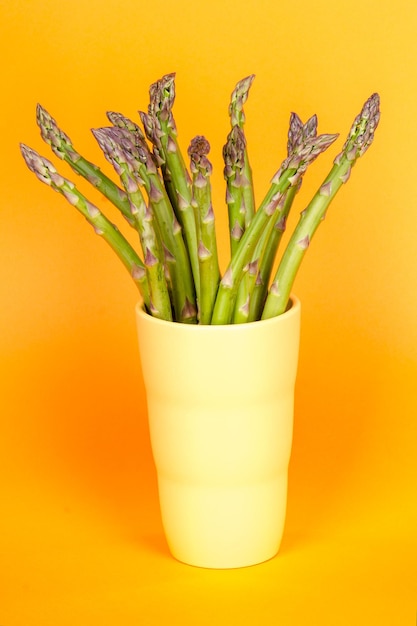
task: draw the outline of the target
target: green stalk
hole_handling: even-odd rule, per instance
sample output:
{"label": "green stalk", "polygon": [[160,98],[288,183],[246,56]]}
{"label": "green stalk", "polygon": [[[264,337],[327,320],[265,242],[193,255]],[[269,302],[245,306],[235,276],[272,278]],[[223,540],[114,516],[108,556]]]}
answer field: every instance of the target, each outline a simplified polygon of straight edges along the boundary
{"label": "green stalk", "polygon": [[[237,126],[240,128],[244,137],[244,132],[245,116],[243,107],[248,97],[249,90],[255,77],[253,74],[238,82],[233,91],[231,97],[231,101],[229,107],[229,113],[232,127]],[[244,185],[242,190],[243,202],[245,213],[245,227],[248,226],[255,212],[255,204],[253,178],[248,154],[246,138],[245,139],[243,162],[243,177],[247,184]]]}
{"label": "green stalk", "polygon": [[162,180],[159,174],[153,157],[142,134],[136,130],[135,124],[120,114],[109,112],[108,116],[111,122],[115,124],[116,128],[112,134],[113,141],[117,142],[128,158],[137,181],[145,188],[150,206],[155,214],[164,247],[165,260],[172,286],[172,298],[176,321],[187,323],[193,323],[197,322],[196,298],[190,262],[180,226],[177,220]]}
{"label": "green stalk", "polygon": [[133,174],[131,164],[128,157],[117,140],[117,128],[98,128],[92,131],[107,160],[113,165],[122,182],[128,197],[132,214],[136,220],[149,285],[151,300],[150,312],[154,316],[165,320],[172,321],[172,313],[168,287],[165,276],[164,256],[161,242],[155,227],[153,213],[146,203],[139,188],[138,182]]}
{"label": "green stalk", "polygon": [[251,260],[244,269],[244,274],[239,286],[234,308],[233,323],[245,323],[259,319],[260,313],[257,309],[261,307],[265,298],[266,286],[269,280],[268,269],[271,270],[275,258],[278,245],[285,228],[287,216],[298,186],[291,186],[282,197],[276,219],[269,222],[260,237],[256,246]]}
{"label": "green stalk", "polygon": [[243,269],[244,274],[243,275],[238,290],[234,307],[233,318],[233,323],[236,324],[246,323],[250,321],[250,313],[252,301],[252,294],[259,276],[259,268],[261,257],[261,252],[257,252],[261,246],[260,244],[266,239],[265,232],[270,230],[268,225],[260,237],[253,256],[253,260],[246,265]]}
{"label": "green stalk", "polygon": [[190,158],[190,166],[192,177],[193,204],[195,205],[198,246],[199,271],[200,277],[199,320],[200,324],[210,324],[220,278],[215,227],[215,219],[212,205],[210,177],[212,172],[212,166],[207,157],[211,146],[203,136],[197,136],[191,141],[188,151]]}
{"label": "green stalk", "polygon": [[280,216],[276,212],[281,210],[284,196],[289,188],[298,184],[299,179],[313,160],[333,143],[338,135],[320,135],[319,137],[309,138],[296,148],[295,153],[285,160],[273,178],[271,186],[248,228],[247,228],[231,261],[220,283],[212,318],[212,324],[227,324],[231,322],[237,292],[244,268],[251,260],[256,246],[265,228],[271,221],[275,222]]}
{"label": "green stalk", "polygon": [[295,196],[300,188],[301,178],[298,185],[290,188],[285,195],[282,207],[278,217],[273,226],[272,232],[266,230],[262,237],[255,252],[261,260],[259,264],[259,268],[255,280],[248,286],[248,293],[250,297],[249,306],[249,311],[247,321],[255,321],[260,319],[266,296],[271,273],[279,245],[286,227],[287,218],[293,203]]}
{"label": "green stalk", "polygon": [[184,161],[177,138],[177,132],[172,110],[175,98],[175,74],[172,73],[164,76],[150,87],[150,102],[147,114],[140,112],[146,134],[154,146],[154,152],[162,170],[169,197],[183,230],[192,269],[196,292],[198,300],[200,293],[200,288],[197,234],[192,199],[191,178]]}
{"label": "green stalk", "polygon": [[79,211],[93,227],[96,234],[102,237],[117,255],[130,274],[133,280],[138,288],[147,309],[151,310],[151,302],[147,279],[145,266],[139,256],[120,232],[82,193],[78,191],[74,184],[60,175],[50,161],[42,157],[35,151],[24,144],[20,144],[22,155],[28,167],[40,180],[65,197],[69,203]]}
{"label": "green stalk", "polygon": [[49,145],[56,156],[61,159],[67,162],[76,173],[84,178],[113,203],[122,214],[131,226],[134,226],[130,209],[130,205],[126,193],[121,189],[94,164],[88,161],[77,152],[73,145],[71,140],[58,126],[54,118],[39,104],[37,106],[37,122],[41,131],[41,135],[45,142]]}
{"label": "green stalk", "polygon": [[286,310],[295,278],[298,270],[315,232],[325,216],[328,207],[339,190],[348,179],[352,168],[360,156],[364,154],[371,144],[380,116],[378,94],[373,94],[365,103],[360,114],[356,117],[346,141],[340,154],[336,157],[332,169],[307,207],[302,213],[297,226],[288,244],[270,288],[261,319],[270,318],[281,314]]}
{"label": "green stalk", "polygon": [[[302,177],[300,177],[297,184],[290,188],[283,199],[282,208],[276,221],[272,228],[265,230],[255,250],[254,257],[259,260],[259,267],[257,275],[254,279],[243,281],[240,286],[236,306],[234,322],[258,320],[261,316],[267,292],[273,265],[281,239],[286,227],[287,219],[295,197],[302,184]],[[313,115],[304,125],[296,113],[291,113],[288,133],[287,148],[287,156],[290,157],[304,141],[317,136],[317,116]],[[239,296],[241,301],[245,296],[248,303],[249,311],[244,310],[244,315],[238,310]],[[242,286],[246,286],[246,293],[240,294]]]}

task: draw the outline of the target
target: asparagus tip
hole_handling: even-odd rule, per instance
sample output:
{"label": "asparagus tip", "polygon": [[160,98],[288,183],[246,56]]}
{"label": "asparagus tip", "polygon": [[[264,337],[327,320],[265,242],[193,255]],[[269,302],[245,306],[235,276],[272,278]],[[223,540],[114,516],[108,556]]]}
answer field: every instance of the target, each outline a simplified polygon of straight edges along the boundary
{"label": "asparagus tip", "polygon": [[198,186],[200,181],[202,187],[205,185],[207,175],[211,175],[212,171],[212,165],[207,156],[210,151],[210,145],[207,139],[203,135],[198,135],[192,139],[187,151],[190,158],[190,163],[192,174],[199,174],[204,177],[201,179],[196,176],[194,183]]}
{"label": "asparagus tip", "polygon": [[51,178],[50,173],[55,174],[56,170],[51,162],[45,158],[40,156],[37,152],[25,144],[20,142],[20,147],[21,153],[29,170],[33,172],[41,181],[51,186]]}
{"label": "asparagus tip", "polygon": [[110,122],[117,128],[123,129],[129,131],[140,139],[144,139],[143,133],[139,125],[132,120],[128,118],[121,113],[113,111],[107,111],[106,115]]}
{"label": "asparagus tip", "polygon": [[198,159],[203,156],[207,156],[210,151],[210,145],[207,139],[203,135],[198,135],[192,139],[188,148],[188,155],[192,158]]}
{"label": "asparagus tip", "polygon": [[239,102],[243,105],[246,100],[248,96],[249,90],[256,75],[252,74],[238,81],[232,93],[231,99],[233,103],[235,102]]}
{"label": "asparagus tip", "polygon": [[238,125],[233,126],[227,137],[226,143],[223,149],[223,157],[225,165],[224,172],[226,179],[230,177],[237,169],[242,170],[244,165],[244,160],[245,158],[244,153],[246,145],[246,141],[243,130]]}
{"label": "asparagus tip", "polygon": [[71,140],[58,126],[56,121],[42,105],[39,102],[36,107],[36,120],[41,132],[42,139],[50,146],[55,155],[62,159],[67,155],[72,162],[78,160],[79,156],[74,150]]}
{"label": "asparagus tip", "polygon": [[161,119],[169,120],[171,111],[175,98],[175,80],[176,74],[173,72],[165,75],[150,86],[150,99],[149,112],[152,114],[161,116]]}
{"label": "asparagus tip", "polygon": [[365,102],[360,113],[356,117],[353,123],[346,141],[340,154],[335,158],[336,163],[344,153],[350,161],[354,161],[359,157],[363,155],[373,142],[374,134],[380,119],[380,97],[378,93],[373,93]]}
{"label": "asparagus tip", "polygon": [[304,125],[299,116],[293,111],[290,116],[290,120],[288,133],[287,152],[288,156],[292,154],[296,149],[299,146],[306,140],[317,136],[317,132],[318,120],[315,114],[309,118]]}
{"label": "asparagus tip", "polygon": [[243,126],[245,119],[243,107],[248,97],[249,91],[255,77],[256,75],[252,74],[240,80],[236,85],[232,93],[229,108],[229,114],[231,118],[231,122],[232,126]]}

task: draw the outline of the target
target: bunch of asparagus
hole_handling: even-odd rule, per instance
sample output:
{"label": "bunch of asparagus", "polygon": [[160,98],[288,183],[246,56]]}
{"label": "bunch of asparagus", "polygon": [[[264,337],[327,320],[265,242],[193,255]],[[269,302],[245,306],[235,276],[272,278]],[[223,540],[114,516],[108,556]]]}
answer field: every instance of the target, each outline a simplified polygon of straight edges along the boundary
{"label": "bunch of asparagus", "polygon": [[366,101],[329,173],[308,205],[303,211],[278,264],[275,276],[272,271],[289,212],[308,166],[338,138],[335,134],[317,134],[317,116],[313,116],[305,123],[293,112],[290,117],[286,157],[273,177],[268,192],[257,208],[255,203],[253,183],[244,129],[245,123],[244,107],[254,75],[239,81],[232,93],[229,109],[231,128],[223,151],[230,238],[230,262],[222,276],[219,267],[211,185],[212,166],[208,158],[210,146],[206,138],[200,135],[191,140],[188,150],[189,168],[181,151],[172,109],[175,97],[175,74],[167,74],[150,86],[150,100],[147,112],[139,112],[143,128],[120,113],[107,112],[110,126],[92,130],[105,157],[112,165],[119,178],[118,185],[76,151],[71,141],[45,109],[37,105],[37,121],[43,138],[55,154],[111,201],[139,236],[140,254],[135,250],[119,230],[72,182],[61,175],[51,162],[22,143],[21,152],[30,170],[42,181],[61,194],[77,209],[112,248],[127,269],[138,288],[147,311],[160,319],[184,323],[217,324],[244,323],[278,316],[286,310],[297,271],[315,232],[337,192],[348,179],[352,167],[371,145],[380,116],[378,94],[374,94]]}

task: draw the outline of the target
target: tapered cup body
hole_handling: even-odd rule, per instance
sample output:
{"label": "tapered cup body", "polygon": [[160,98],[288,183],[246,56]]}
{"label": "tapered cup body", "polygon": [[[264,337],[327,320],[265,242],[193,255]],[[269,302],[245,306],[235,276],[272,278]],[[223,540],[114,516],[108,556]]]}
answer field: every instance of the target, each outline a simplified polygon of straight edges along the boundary
{"label": "tapered cup body", "polygon": [[139,304],[136,310],[140,354],[146,391],[152,450],[157,473],[162,520],[171,554],[177,559],[191,565],[210,568],[231,568],[252,565],[272,558],[279,550],[286,515],[288,467],[292,442],[295,384],[298,360],[300,325],[300,301],[293,296],[290,309],[277,318],[245,324],[217,326],[191,325],[163,321],[150,317]]}

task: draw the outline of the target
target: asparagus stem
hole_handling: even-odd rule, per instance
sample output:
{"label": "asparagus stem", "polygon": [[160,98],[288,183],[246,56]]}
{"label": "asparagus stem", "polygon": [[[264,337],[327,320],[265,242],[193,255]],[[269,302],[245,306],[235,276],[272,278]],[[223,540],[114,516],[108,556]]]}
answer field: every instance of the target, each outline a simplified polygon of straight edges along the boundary
{"label": "asparagus stem", "polygon": [[[232,127],[237,126],[240,128],[244,137],[244,132],[245,116],[243,107],[248,97],[249,90],[255,77],[253,74],[238,82],[232,93],[231,100],[229,107],[229,113]],[[243,176],[247,184],[243,185],[242,194],[243,205],[245,210],[245,227],[248,226],[255,212],[255,204],[253,178],[248,154],[246,138],[245,139],[243,162]]]}
{"label": "asparagus stem", "polygon": [[292,187],[286,192],[283,207],[278,217],[273,226],[272,233],[269,229],[265,231],[254,254],[258,254],[261,260],[255,281],[249,286],[250,304],[250,309],[247,321],[254,321],[260,319],[266,296],[273,265],[279,245],[286,227],[287,218],[293,203],[296,194],[300,188],[301,178],[300,179],[298,185]]}
{"label": "asparagus stem", "polygon": [[275,221],[271,220],[261,235],[255,248],[251,262],[244,268],[245,274],[239,286],[234,311],[233,323],[244,323],[260,319],[266,295],[272,269],[279,244],[286,227],[287,218],[295,196],[301,186],[302,178],[299,178],[297,185],[291,186],[284,195]]}
{"label": "asparagus stem", "polygon": [[165,260],[172,286],[172,298],[176,322],[194,323],[197,321],[196,298],[190,262],[182,234],[181,229],[174,212],[162,180],[158,172],[155,161],[141,132],[134,123],[120,114],[110,112],[106,114],[119,130],[113,133],[113,138],[129,158],[132,169],[137,181],[145,188],[149,203],[155,215],[163,243],[165,254]]}
{"label": "asparagus stem", "polygon": [[37,122],[41,131],[41,135],[45,142],[49,144],[52,150],[57,157],[67,162],[74,171],[83,177],[116,206],[131,226],[135,226],[130,210],[130,205],[126,193],[121,189],[94,164],[88,161],[77,152],[73,145],[71,140],[58,126],[54,118],[39,104],[37,106]]}
{"label": "asparagus stem", "polygon": [[246,265],[243,269],[244,274],[243,275],[238,290],[234,307],[233,322],[235,324],[245,323],[250,321],[250,314],[252,303],[252,296],[259,274],[259,268],[261,257],[261,253],[257,254],[261,242],[265,239],[264,235],[265,231],[269,231],[269,225],[261,235],[253,255],[253,260]]}
{"label": "asparagus stem", "polygon": [[154,144],[154,153],[162,170],[169,197],[183,230],[191,264],[196,292],[198,300],[200,293],[200,289],[197,234],[192,199],[191,178],[186,166],[177,138],[177,132],[172,110],[175,98],[175,74],[171,73],[164,76],[150,87],[150,102],[147,114],[140,112],[141,117],[147,137]]}
{"label": "asparagus stem", "polygon": [[98,208],[89,201],[82,193],[78,191],[74,184],[60,175],[51,162],[24,144],[20,144],[21,152],[28,167],[40,180],[65,197],[69,203],[79,211],[93,227],[96,234],[102,237],[110,246],[128,270],[140,293],[147,309],[151,310],[151,302],[146,273],[145,265],[126,239]]}
{"label": "asparagus stem", "polygon": [[226,182],[226,201],[228,209],[230,249],[232,258],[236,250],[246,227],[246,209],[244,199],[243,190],[249,184],[244,175],[244,151],[246,142],[242,131],[239,126],[233,126],[228,136],[223,151],[223,156],[225,165],[224,170],[224,175]]}
{"label": "asparagus stem", "polygon": [[285,194],[290,187],[298,184],[299,179],[313,160],[333,143],[338,135],[320,135],[319,137],[309,138],[305,140],[298,146],[293,154],[284,161],[272,180],[271,186],[248,228],[245,232],[233,257],[220,283],[212,318],[212,324],[227,324],[231,321],[237,290],[242,276],[242,272],[247,263],[251,260],[255,248],[264,229],[271,220],[275,222],[278,218],[277,211],[282,211]]}
{"label": "asparagus stem", "polygon": [[212,166],[207,157],[211,146],[203,136],[197,136],[191,141],[188,151],[190,158],[190,167],[192,174],[192,187],[193,203],[195,207],[198,245],[198,253],[200,280],[200,296],[198,304],[199,312],[199,323],[204,324],[210,324],[212,313],[220,278],[215,227],[215,219],[212,205],[210,176],[212,172]]}
{"label": "asparagus stem", "polygon": [[[273,265],[281,239],[286,227],[287,219],[295,197],[302,184],[302,175],[298,182],[287,191],[283,202],[282,209],[273,227],[265,230],[258,244],[254,254],[255,258],[259,259],[259,269],[255,280],[242,282],[239,289],[239,293],[242,287],[246,286],[247,292],[240,295],[241,299],[249,299],[249,312],[247,321],[254,321],[260,318],[267,292]],[[287,156],[290,157],[304,141],[317,136],[317,116],[313,115],[304,125],[296,113],[291,113],[288,133],[287,148]]]}
{"label": "asparagus stem", "polygon": [[164,256],[161,242],[155,228],[153,212],[146,204],[134,175],[131,161],[118,140],[118,132],[124,132],[112,127],[96,129],[92,131],[100,146],[107,160],[112,164],[120,178],[127,194],[132,214],[136,221],[146,269],[151,299],[151,311],[153,316],[166,320],[172,321],[172,315],[171,304],[165,274]]}
{"label": "asparagus stem", "polygon": [[364,154],[371,144],[380,116],[378,94],[373,94],[365,103],[360,113],[355,119],[341,153],[336,157],[332,169],[307,207],[301,214],[300,219],[288,244],[270,288],[261,319],[266,319],[283,313],[286,309],[295,277],[313,236],[321,222],[324,218],[328,207],[339,190],[348,179],[352,168],[360,156]]}

